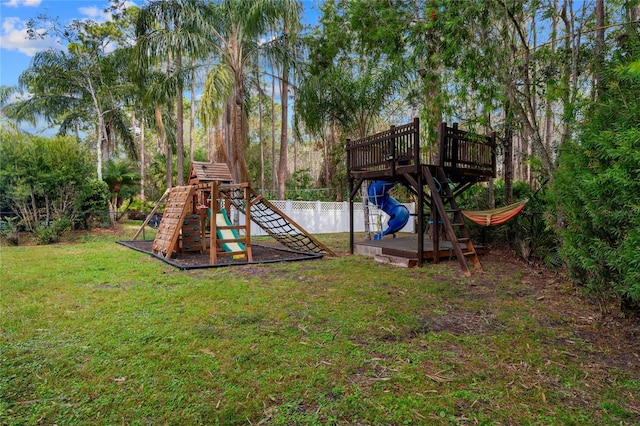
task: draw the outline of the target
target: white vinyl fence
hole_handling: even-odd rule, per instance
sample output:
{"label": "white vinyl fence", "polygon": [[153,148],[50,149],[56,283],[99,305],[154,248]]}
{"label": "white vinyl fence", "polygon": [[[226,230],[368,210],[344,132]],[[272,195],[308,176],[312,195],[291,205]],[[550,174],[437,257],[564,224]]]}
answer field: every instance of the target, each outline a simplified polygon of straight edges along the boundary
{"label": "white vinyl fence", "polygon": [[[286,200],[274,200],[269,202],[279,209],[309,233],[314,234],[349,232],[349,202],[296,201]],[[385,229],[389,216],[369,203],[371,232],[379,232],[379,226]],[[361,202],[354,202],[354,232],[364,232],[364,222],[363,207]],[[267,235],[258,225],[252,222],[251,227],[251,235],[256,236]],[[407,224],[400,232],[416,232],[412,215]],[[415,204],[403,204],[413,216],[415,212]],[[244,224],[244,217],[240,214],[240,222]]]}

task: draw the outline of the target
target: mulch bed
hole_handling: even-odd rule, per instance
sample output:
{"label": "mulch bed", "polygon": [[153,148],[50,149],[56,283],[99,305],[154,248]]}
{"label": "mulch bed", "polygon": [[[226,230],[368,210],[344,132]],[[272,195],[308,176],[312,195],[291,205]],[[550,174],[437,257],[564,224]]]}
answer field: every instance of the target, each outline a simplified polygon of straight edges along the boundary
{"label": "mulch bed", "polygon": [[175,253],[170,260],[152,253],[152,247],[153,241],[118,241],[118,243],[138,251],[146,253],[170,265],[180,269],[196,269],[218,267],[235,265],[258,264],[291,261],[306,260],[322,258],[322,254],[297,252],[275,246],[271,246],[262,244],[251,244],[253,262],[247,262],[243,259],[234,259],[230,256],[219,256],[217,264],[210,264],[210,256],[208,252],[204,253],[195,252]]}

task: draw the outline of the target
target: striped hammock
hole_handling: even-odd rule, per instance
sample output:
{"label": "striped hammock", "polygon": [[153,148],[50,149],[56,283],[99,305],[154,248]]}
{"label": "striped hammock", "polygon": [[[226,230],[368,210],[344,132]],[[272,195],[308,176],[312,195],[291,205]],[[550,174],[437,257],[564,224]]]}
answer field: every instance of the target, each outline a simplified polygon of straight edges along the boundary
{"label": "striped hammock", "polygon": [[502,224],[508,221],[520,213],[523,208],[525,207],[529,200],[525,198],[525,200],[506,206],[490,210],[476,211],[471,211],[463,210],[462,213],[470,220],[482,226],[494,226]]}

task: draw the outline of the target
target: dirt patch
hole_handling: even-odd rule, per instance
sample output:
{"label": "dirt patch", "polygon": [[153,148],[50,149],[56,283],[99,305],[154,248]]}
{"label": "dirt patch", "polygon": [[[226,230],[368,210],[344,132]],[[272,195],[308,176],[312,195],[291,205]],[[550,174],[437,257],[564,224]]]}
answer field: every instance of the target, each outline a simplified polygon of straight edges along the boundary
{"label": "dirt patch", "polygon": [[496,318],[494,313],[482,311],[472,312],[460,309],[456,309],[445,314],[425,317],[422,323],[423,324],[422,331],[428,331],[436,333],[441,332],[447,332],[455,335],[470,334],[485,334],[497,331],[504,326]]}
{"label": "dirt patch", "polygon": [[[567,350],[567,356],[585,356],[588,363],[599,368],[612,367],[631,372],[640,379],[640,321],[636,318],[625,318],[615,309],[602,309],[602,305],[586,296],[563,276],[543,268],[525,263],[510,252],[496,251],[481,257],[481,262],[486,272],[474,275],[463,296],[465,298],[492,298],[498,292],[508,295],[511,299],[530,304],[539,304],[541,309],[529,311],[538,313],[535,318],[538,325],[556,335],[568,348],[575,347],[575,353]],[[456,334],[469,330],[479,333],[491,333],[493,327],[500,327],[500,322],[495,320],[494,312],[471,312],[454,309],[447,315],[429,317],[431,331],[441,330]],[[511,284],[504,285],[504,277],[510,277]]]}

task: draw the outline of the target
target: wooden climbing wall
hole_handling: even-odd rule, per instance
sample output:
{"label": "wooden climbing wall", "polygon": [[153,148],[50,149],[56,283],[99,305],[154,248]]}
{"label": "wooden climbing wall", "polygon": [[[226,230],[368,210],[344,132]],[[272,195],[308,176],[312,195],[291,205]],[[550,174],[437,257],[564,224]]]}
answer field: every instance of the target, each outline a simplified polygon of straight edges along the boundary
{"label": "wooden climbing wall", "polygon": [[183,222],[190,210],[190,206],[194,189],[194,186],[179,186],[172,188],[167,200],[165,210],[156,235],[152,248],[152,253],[168,258],[177,250],[181,230]]}
{"label": "wooden climbing wall", "polygon": [[200,252],[204,249],[202,242],[204,240],[204,236],[202,224],[203,220],[200,215],[193,213],[187,214],[182,223],[181,247],[179,248],[184,252]]}

